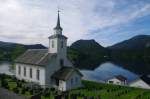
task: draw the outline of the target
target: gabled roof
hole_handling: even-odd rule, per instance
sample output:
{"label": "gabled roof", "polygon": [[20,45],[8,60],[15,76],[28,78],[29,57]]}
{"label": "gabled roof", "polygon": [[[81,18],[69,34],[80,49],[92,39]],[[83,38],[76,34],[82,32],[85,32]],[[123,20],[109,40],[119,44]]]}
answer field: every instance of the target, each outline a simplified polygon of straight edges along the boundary
{"label": "gabled roof", "polygon": [[120,81],[124,81],[128,79],[127,78],[121,75],[118,75],[114,77],[120,80]]}
{"label": "gabled roof", "polygon": [[[123,81],[127,80],[127,78],[121,75],[117,75],[117,76],[112,77],[115,78],[121,81]],[[111,77],[111,79],[112,79],[112,78]]]}
{"label": "gabled roof", "polygon": [[61,69],[55,72],[52,76],[52,78],[53,78],[66,81],[67,79],[68,81],[69,77],[71,77],[74,72],[77,72],[80,76],[84,76],[80,73],[81,72],[76,69],[77,68],[69,67],[62,67]]}
{"label": "gabled roof", "polygon": [[44,66],[46,65],[51,61],[49,60],[55,56],[57,55],[55,54],[50,54],[48,53],[48,49],[30,49],[28,50],[23,54],[16,59],[15,62],[17,63],[21,63],[35,65]]}

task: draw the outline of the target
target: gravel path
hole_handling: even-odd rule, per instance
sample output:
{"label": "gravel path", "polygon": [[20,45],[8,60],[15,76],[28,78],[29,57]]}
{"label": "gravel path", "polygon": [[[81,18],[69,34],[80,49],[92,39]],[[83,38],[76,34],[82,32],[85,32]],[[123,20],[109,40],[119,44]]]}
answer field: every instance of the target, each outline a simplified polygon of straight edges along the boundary
{"label": "gravel path", "polygon": [[20,96],[18,95],[5,89],[1,88],[0,89],[0,99],[30,99],[22,96]]}

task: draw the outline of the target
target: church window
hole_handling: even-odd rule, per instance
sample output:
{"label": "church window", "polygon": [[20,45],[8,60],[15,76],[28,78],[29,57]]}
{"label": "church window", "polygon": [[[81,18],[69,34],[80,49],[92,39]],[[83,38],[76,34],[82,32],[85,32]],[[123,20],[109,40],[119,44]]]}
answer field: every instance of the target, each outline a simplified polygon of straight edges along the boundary
{"label": "church window", "polygon": [[64,60],[62,59],[60,59],[60,66],[64,66]]}
{"label": "church window", "polygon": [[54,48],[54,41],[52,39],[52,48]]}
{"label": "church window", "polygon": [[59,86],[59,79],[56,79],[56,85]]}
{"label": "church window", "polygon": [[18,73],[20,76],[21,72],[21,67],[19,65],[18,69]]}
{"label": "church window", "polygon": [[26,67],[24,67],[24,76],[26,76]]}
{"label": "church window", "polygon": [[64,44],[63,46],[63,41],[61,41],[61,48],[63,48]]}
{"label": "church window", "polygon": [[32,78],[32,68],[30,68],[30,78]]}
{"label": "church window", "polygon": [[38,81],[40,78],[40,70],[37,70],[37,74],[36,77]]}

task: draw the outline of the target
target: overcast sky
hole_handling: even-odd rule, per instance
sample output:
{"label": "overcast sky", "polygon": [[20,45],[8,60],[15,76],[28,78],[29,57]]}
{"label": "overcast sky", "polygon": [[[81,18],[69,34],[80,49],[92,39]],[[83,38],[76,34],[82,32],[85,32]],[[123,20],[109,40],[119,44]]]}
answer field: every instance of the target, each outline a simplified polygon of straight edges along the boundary
{"label": "overcast sky", "polygon": [[145,34],[150,35],[150,0],[0,0],[0,41],[13,42],[21,43],[26,44],[30,44],[41,43],[47,46],[48,44],[48,36],[53,35],[53,28],[56,26],[57,12],[58,5],[61,11],[60,15],[61,21],[61,25],[63,28],[63,34],[67,36],[69,46],[73,42],[80,39],[94,39],[98,42],[103,46],[109,46],[116,43],[127,39],[140,34]]}

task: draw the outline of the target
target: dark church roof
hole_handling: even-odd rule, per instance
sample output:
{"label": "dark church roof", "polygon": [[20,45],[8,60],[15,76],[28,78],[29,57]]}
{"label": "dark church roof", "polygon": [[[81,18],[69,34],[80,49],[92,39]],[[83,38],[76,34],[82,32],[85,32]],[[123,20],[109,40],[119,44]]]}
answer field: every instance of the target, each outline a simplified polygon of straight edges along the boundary
{"label": "dark church roof", "polygon": [[28,50],[14,61],[17,63],[21,63],[35,65],[43,66],[47,65],[50,61],[51,58],[55,58],[53,57],[57,55],[55,54],[50,54],[48,53],[48,49],[30,49]]}
{"label": "dark church roof", "polygon": [[61,69],[55,72],[52,76],[52,78],[53,78],[66,81],[67,80],[68,80],[71,75],[75,72],[79,73],[79,75],[83,76],[78,70],[72,67],[62,67]]}
{"label": "dark church roof", "polygon": [[55,35],[51,35],[49,38],[49,39],[58,38],[67,39],[67,37],[63,35],[59,34],[53,34]]}
{"label": "dark church roof", "polygon": [[127,80],[127,78],[121,75],[118,75],[114,77],[121,81],[123,81]]}

